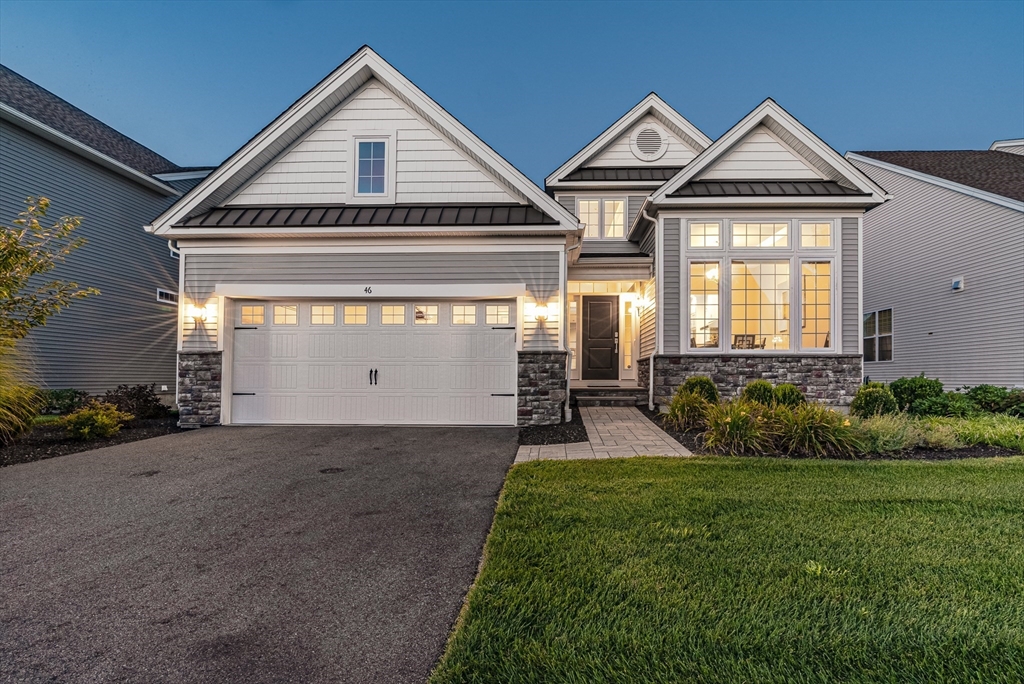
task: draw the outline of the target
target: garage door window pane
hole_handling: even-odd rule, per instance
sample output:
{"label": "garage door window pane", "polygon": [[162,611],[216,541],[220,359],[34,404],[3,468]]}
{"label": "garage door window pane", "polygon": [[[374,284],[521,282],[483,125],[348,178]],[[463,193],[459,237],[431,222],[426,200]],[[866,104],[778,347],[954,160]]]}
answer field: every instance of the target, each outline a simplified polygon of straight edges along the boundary
{"label": "garage door window pane", "polygon": [[405,309],[404,305],[394,305],[392,306],[386,305],[382,307],[382,325],[405,325]]}
{"label": "garage door window pane", "polygon": [[475,305],[453,305],[452,310],[452,325],[476,325],[476,309]]}
{"label": "garage door window pane", "polygon": [[367,307],[364,305],[346,305],[344,308],[344,323],[347,325],[367,325]]}
{"label": "garage door window pane", "polygon": [[434,305],[416,305],[414,308],[414,323],[417,325],[438,325],[438,306]]}
{"label": "garage door window pane", "polygon": [[297,325],[297,305],[274,305],[274,325]]}
{"label": "garage door window pane", "polygon": [[491,325],[508,325],[510,320],[510,307],[507,305],[488,305],[486,308],[486,324]]}
{"label": "garage door window pane", "polygon": [[248,305],[241,307],[241,325],[264,325],[264,305]]}
{"label": "garage door window pane", "polygon": [[335,307],[332,305],[313,305],[311,308],[311,325],[335,325]]}

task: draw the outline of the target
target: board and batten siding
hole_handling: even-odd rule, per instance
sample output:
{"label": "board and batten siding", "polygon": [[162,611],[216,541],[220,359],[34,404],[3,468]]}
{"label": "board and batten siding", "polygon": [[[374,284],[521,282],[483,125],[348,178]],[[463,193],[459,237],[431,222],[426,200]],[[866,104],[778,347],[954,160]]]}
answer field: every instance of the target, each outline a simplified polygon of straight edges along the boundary
{"label": "board and batten siding", "polygon": [[823,176],[781,143],[763,126],[758,126],[732,148],[727,154],[699,176],[699,180],[820,180]]}
{"label": "board and batten siding", "polygon": [[8,226],[25,207],[26,196],[46,196],[52,201],[46,221],[50,223],[64,215],[84,217],[74,236],[86,238],[86,244],[35,283],[61,279],[99,288],[102,294],[77,301],[30,334],[26,341],[36,363],[41,383],[50,389],[77,388],[97,395],[120,384],[155,384],[158,392],[164,384],[173,392],[176,374],[175,350],[177,306],[157,301],[157,288],[178,292],[178,261],[171,257],[166,240],[146,233],[143,227],[170,205],[175,198],[162,195],[5,121],[0,123],[0,215]]}
{"label": "board and batten siding", "polygon": [[385,86],[374,80],[365,85],[291,148],[270,164],[225,204],[230,205],[300,204],[305,203],[334,204],[344,203],[355,158],[350,138],[352,131],[394,131],[397,138],[395,152],[395,203],[506,203],[519,201],[405,107]]}
{"label": "board and batten siding", "polygon": [[663,352],[667,354],[680,353],[680,344],[682,287],[681,274],[681,220],[677,218],[665,218],[663,222],[664,232],[662,242],[663,250],[662,265],[663,269],[662,282],[662,302],[658,302],[662,309],[663,335]]}
{"label": "board and batten siding", "polygon": [[[873,380],[887,381],[921,374],[942,380],[947,389],[976,384],[1024,385],[1024,213],[862,162],[853,162],[893,196],[892,200],[866,213],[863,220],[864,278],[864,311],[893,309],[893,361],[864,363],[864,373]],[[963,277],[966,289],[956,292],[951,289],[952,279]]]}
{"label": "board and batten siding", "polygon": [[[617,138],[596,156],[586,162],[585,167],[638,167],[653,166],[682,167],[689,163],[697,155],[694,151],[665,128],[655,117],[648,115],[622,135]],[[633,132],[640,128],[652,123],[665,133],[668,139],[668,147],[662,157],[653,161],[642,161],[633,154],[630,143]]]}
{"label": "board and batten siding", "polygon": [[[218,284],[313,284],[336,285],[397,284],[480,284],[525,283],[529,297],[543,303],[559,299],[559,260],[565,257],[560,251],[536,252],[469,252],[447,253],[434,252],[365,254],[310,253],[214,255],[186,254],[184,293],[188,300],[202,305],[212,296]],[[556,349],[558,345],[558,320],[546,323],[524,320],[523,347],[528,350]],[[199,331],[193,321],[185,320],[182,350],[187,351],[214,350],[217,346],[217,324],[206,323]]]}
{"label": "board and batten siding", "polygon": [[860,331],[861,313],[859,309],[860,280],[859,267],[859,227],[857,218],[847,217],[840,220],[841,296],[842,352],[848,354],[860,354]]}

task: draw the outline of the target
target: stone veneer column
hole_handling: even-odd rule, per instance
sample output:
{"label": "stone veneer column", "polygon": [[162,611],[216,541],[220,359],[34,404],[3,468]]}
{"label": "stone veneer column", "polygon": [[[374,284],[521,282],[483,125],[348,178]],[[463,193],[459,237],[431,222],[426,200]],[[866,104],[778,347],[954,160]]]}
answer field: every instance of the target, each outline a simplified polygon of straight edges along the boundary
{"label": "stone veneer column", "polygon": [[194,428],[220,424],[221,400],[222,352],[178,352],[178,396],[179,418],[178,425],[183,428]]}
{"label": "stone veneer column", "polygon": [[567,399],[567,352],[562,351],[546,352],[520,351],[518,355],[518,392],[517,423],[519,427],[557,424],[562,421],[563,407]]}
{"label": "stone veneer column", "polygon": [[650,375],[650,357],[644,357],[646,358],[637,359],[636,363],[637,367],[638,384],[640,388],[649,389]]}
{"label": "stone veneer column", "polygon": [[723,398],[736,397],[749,382],[760,379],[767,380],[774,385],[789,383],[796,385],[810,401],[816,401],[833,406],[848,406],[862,382],[862,357],[858,355],[798,356],[768,355],[664,355],[655,357],[654,386],[655,403],[662,406],[668,403],[676,388],[690,376],[708,376],[715,382]]}

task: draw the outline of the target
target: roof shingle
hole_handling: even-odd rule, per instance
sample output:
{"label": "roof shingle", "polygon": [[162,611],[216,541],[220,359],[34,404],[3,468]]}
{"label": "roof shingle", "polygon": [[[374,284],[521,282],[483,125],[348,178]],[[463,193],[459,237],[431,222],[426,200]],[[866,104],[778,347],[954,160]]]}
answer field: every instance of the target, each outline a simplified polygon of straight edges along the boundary
{"label": "roof shingle", "polygon": [[980,190],[1024,202],[1024,156],[1001,151],[950,150],[946,151],[861,151],[856,154],[957,183]]}
{"label": "roof shingle", "polygon": [[119,132],[5,66],[0,65],[0,102],[45,125],[125,165],[148,175],[178,171],[180,167],[153,151]]}

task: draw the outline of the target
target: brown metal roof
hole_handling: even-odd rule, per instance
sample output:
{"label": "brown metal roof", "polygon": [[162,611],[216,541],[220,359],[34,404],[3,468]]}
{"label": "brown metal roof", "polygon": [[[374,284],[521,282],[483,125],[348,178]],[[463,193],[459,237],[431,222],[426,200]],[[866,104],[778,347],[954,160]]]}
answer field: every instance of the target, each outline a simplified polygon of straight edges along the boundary
{"label": "brown metal roof", "polygon": [[1024,155],[1015,154],[1001,151],[950,150],[946,151],[864,151],[854,153],[870,158],[1009,198],[1024,202]]}
{"label": "brown metal roof", "polygon": [[117,161],[145,174],[178,172],[181,168],[155,152],[126,136],[5,66],[0,65],[0,101],[27,116]]}
{"label": "brown metal roof", "polygon": [[642,181],[663,182],[673,178],[683,167],[605,168],[595,168],[580,168],[565,176],[561,181]]}
{"label": "brown metal roof", "polygon": [[795,197],[865,195],[861,190],[848,188],[833,181],[739,181],[692,181],[670,194],[671,197],[721,197],[744,196],[791,196]]}
{"label": "brown metal roof", "polygon": [[557,225],[557,221],[532,206],[514,205],[451,205],[353,206],[337,205],[333,206],[287,206],[217,208],[179,223],[179,227],[303,227],[396,226],[497,226],[520,225]]}

